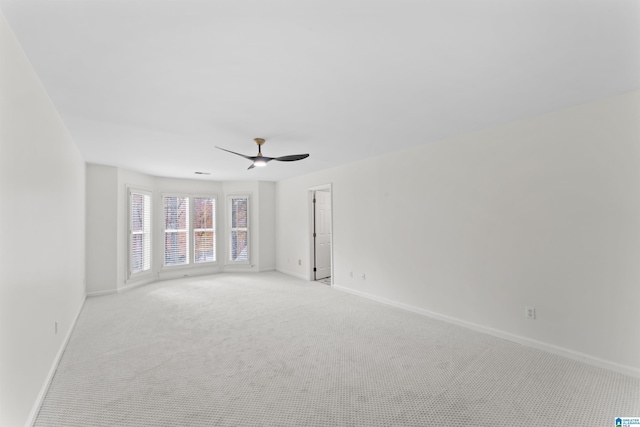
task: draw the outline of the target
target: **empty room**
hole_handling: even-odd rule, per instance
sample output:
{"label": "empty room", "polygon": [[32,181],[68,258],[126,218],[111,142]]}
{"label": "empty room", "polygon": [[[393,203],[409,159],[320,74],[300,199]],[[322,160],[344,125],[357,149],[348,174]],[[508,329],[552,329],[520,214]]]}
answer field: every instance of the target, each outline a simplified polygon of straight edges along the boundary
{"label": "empty room", "polygon": [[0,427],[187,426],[401,426],[620,427],[640,425],[640,3],[636,0],[53,0],[0,0]]}

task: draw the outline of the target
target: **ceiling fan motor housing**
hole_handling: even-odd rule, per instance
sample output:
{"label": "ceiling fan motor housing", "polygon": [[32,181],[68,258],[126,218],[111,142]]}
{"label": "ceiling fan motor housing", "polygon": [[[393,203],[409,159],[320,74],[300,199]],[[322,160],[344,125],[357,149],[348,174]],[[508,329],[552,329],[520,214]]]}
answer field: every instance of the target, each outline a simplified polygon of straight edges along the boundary
{"label": "ceiling fan motor housing", "polygon": [[254,140],[258,146],[259,148],[259,150],[257,154],[257,157],[261,157],[263,156],[261,152],[261,144],[262,146],[265,142],[265,139],[261,138],[254,138]]}

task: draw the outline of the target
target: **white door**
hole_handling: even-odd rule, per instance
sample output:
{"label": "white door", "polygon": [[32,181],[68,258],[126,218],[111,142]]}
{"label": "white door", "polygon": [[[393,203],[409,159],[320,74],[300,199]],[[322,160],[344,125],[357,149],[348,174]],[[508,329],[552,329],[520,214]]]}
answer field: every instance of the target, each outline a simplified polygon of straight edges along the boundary
{"label": "white door", "polygon": [[318,280],[331,276],[331,193],[327,191],[316,191],[314,197],[315,241],[315,279]]}

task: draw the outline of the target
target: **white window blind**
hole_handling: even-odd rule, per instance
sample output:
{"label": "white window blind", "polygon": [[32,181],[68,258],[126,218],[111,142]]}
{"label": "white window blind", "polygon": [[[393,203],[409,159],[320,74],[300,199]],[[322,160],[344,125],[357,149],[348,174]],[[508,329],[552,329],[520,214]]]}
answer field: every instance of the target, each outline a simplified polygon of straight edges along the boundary
{"label": "white window blind", "polygon": [[189,236],[190,232],[189,221],[189,197],[183,196],[164,196],[165,232],[165,266],[172,266],[189,264]]}
{"label": "white window blind", "polygon": [[151,264],[151,195],[131,190],[130,196],[130,276],[139,273],[150,270]]}
{"label": "white window blind", "polygon": [[210,197],[193,197],[193,211],[194,213],[193,228],[194,262],[197,263],[212,262],[216,260],[215,229],[215,199]]}
{"label": "white window blind", "polygon": [[245,195],[243,196],[230,196],[228,199],[230,224],[229,231],[229,261],[236,262],[249,262],[249,197]]}

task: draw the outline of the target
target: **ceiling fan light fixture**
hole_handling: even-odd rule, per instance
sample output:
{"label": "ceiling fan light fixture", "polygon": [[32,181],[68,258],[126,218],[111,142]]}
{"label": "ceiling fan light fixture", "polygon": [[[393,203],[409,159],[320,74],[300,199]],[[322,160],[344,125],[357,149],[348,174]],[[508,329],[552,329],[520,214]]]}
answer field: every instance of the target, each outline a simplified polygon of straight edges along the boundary
{"label": "ceiling fan light fixture", "polygon": [[277,157],[264,157],[261,151],[261,147],[266,141],[262,138],[254,138],[255,143],[258,145],[258,152],[256,156],[250,156],[235,152],[216,146],[219,149],[239,156],[252,161],[251,167],[249,166],[248,170],[252,169],[256,167],[264,167],[269,161],[276,160],[274,161],[288,162],[301,160],[309,157],[309,154],[299,154],[289,155]]}

